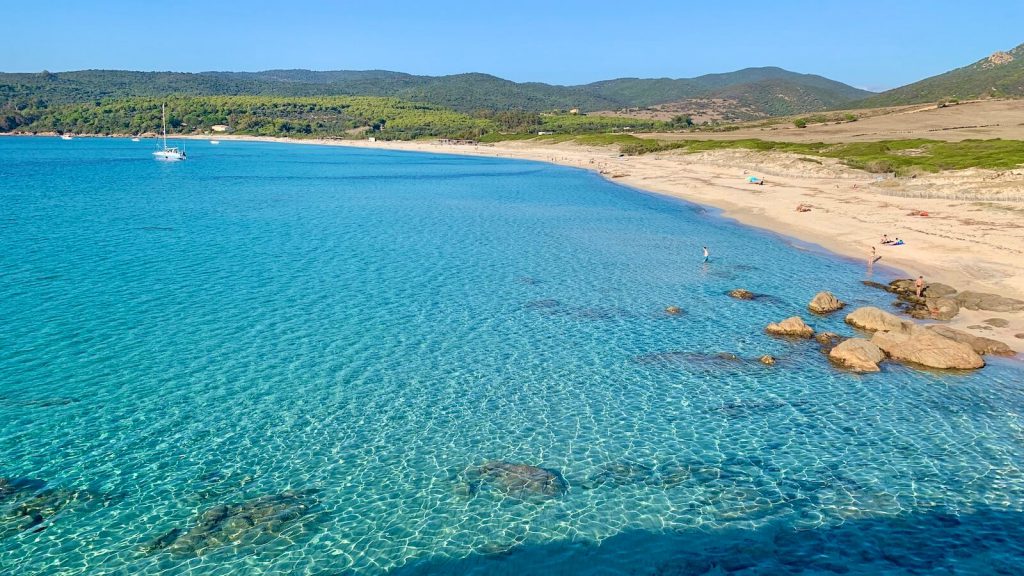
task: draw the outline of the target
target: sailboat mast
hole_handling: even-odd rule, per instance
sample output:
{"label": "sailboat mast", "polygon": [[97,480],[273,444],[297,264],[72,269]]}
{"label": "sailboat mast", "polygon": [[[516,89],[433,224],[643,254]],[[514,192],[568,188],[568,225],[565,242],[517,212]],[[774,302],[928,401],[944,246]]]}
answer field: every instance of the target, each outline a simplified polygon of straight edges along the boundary
{"label": "sailboat mast", "polygon": [[163,141],[164,149],[168,148],[167,147],[166,138],[166,117],[165,104],[162,104],[162,113],[163,135]]}

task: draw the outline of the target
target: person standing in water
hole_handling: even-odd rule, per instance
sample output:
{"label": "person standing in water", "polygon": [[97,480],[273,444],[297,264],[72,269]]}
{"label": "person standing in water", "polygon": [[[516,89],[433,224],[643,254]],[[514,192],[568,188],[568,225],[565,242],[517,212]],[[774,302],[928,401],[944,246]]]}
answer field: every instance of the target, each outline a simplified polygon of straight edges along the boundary
{"label": "person standing in water", "polygon": [[707,263],[709,260],[709,251],[708,249],[705,245],[703,248],[703,262]]}

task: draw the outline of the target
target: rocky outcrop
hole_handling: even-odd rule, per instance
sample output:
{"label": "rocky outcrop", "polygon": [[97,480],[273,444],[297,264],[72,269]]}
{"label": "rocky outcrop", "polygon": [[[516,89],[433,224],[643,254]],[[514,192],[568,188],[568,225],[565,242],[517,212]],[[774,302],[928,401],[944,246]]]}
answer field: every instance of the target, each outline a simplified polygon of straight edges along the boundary
{"label": "rocky outcrop", "polygon": [[500,461],[489,461],[468,472],[470,494],[476,494],[488,489],[520,499],[549,498],[563,495],[568,489],[568,484],[559,472],[534,466]]}
{"label": "rocky outcrop", "polygon": [[969,333],[954,329],[945,326],[935,325],[927,328],[946,338],[969,345],[978,355],[996,355],[1011,356],[1016,353],[1005,343],[992,339],[973,335]]}
{"label": "rocky outcrop", "polygon": [[934,331],[907,322],[905,327],[889,331],[877,331],[871,339],[871,343],[882,349],[889,358],[912,363],[931,368],[944,369],[976,369],[984,366],[984,360],[968,345],[942,336]]}
{"label": "rocky outcrop", "polygon": [[674,316],[682,314],[682,309],[678,306],[669,306],[664,309],[666,314]]}
{"label": "rocky outcrop", "polygon": [[314,491],[287,491],[282,493],[264,496],[238,503],[217,505],[204,511],[191,529],[183,533],[180,528],[175,528],[143,544],[142,549],[149,552],[165,549],[171,553],[185,555],[199,555],[210,549],[241,543],[251,543],[261,536],[278,533],[289,525],[309,515],[317,501],[313,496]]}
{"label": "rocky outcrop", "polygon": [[[957,290],[951,286],[940,283],[929,283],[924,286],[921,297],[926,298],[935,298],[948,297],[957,293]],[[903,296],[916,296],[916,280],[912,279],[899,279],[889,283],[888,287],[882,287],[893,293]]]}
{"label": "rocky outcrop", "polygon": [[813,329],[809,326],[799,316],[794,316],[777,323],[771,323],[766,326],[765,331],[769,334],[779,336],[806,338],[810,338],[814,333]]}
{"label": "rocky outcrop", "polygon": [[878,364],[885,359],[885,353],[873,343],[863,338],[851,338],[840,343],[829,351],[829,359],[838,365],[855,372],[876,372],[880,371]]}
{"label": "rocky outcrop", "polygon": [[846,304],[839,300],[830,292],[826,291],[821,291],[808,303],[808,308],[812,313],[819,314],[827,314],[843,308]]}
{"label": "rocky outcrop", "polygon": [[875,307],[862,307],[855,310],[846,316],[845,321],[856,328],[871,331],[875,331],[898,330],[911,323],[896,316]]}
{"label": "rocky outcrop", "polygon": [[743,300],[753,300],[757,297],[754,293],[744,289],[734,289],[730,291],[729,290],[728,295],[733,298]]}
{"label": "rocky outcrop", "polygon": [[772,366],[776,364],[776,360],[773,356],[769,355],[764,355],[759,358],[759,360],[761,363],[768,366]]}
{"label": "rocky outcrop", "polygon": [[1024,310],[1024,301],[1006,297],[996,294],[984,293],[969,291],[965,291],[956,295],[956,299],[961,307],[971,310],[979,310],[995,312],[1015,312]]}

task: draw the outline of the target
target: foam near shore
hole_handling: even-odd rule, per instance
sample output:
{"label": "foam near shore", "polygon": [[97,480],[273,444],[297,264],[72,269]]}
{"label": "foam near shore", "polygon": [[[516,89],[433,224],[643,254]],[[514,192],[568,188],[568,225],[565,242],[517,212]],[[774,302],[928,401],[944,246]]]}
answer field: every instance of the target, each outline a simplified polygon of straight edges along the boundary
{"label": "foam near shore", "polygon": [[[996,198],[1024,186],[1024,175],[975,170],[926,175],[911,179],[891,179],[849,168],[834,160],[779,153],[729,149],[692,154],[674,151],[635,156],[622,156],[616,148],[536,141],[518,141],[475,145],[442,143],[435,141],[307,140],[221,135],[217,139],[299,143],[525,159],[594,170],[623,185],[720,208],[727,217],[819,245],[837,254],[868,262],[874,249],[879,265],[902,270],[909,277],[919,275],[966,290],[993,292],[1024,300],[1024,227],[1018,222],[1024,213],[1023,203],[985,199],[987,193]],[[1024,350],[1024,340],[1014,336],[1024,332],[1024,314],[964,311],[950,322],[950,326],[1004,341],[1019,352]],[[999,328],[978,323],[990,317],[1006,318],[1010,325]],[[904,239],[905,245],[891,246],[878,243],[883,234]],[[749,176],[765,179],[763,185],[748,183]]]}

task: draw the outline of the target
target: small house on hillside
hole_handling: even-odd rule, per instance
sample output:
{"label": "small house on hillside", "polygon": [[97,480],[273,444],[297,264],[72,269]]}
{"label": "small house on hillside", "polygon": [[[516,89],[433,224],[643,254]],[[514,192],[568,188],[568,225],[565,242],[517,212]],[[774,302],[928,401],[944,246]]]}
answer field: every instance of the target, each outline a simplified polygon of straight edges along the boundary
{"label": "small house on hillside", "polygon": [[216,125],[212,125],[211,127],[212,131],[217,132],[227,132],[229,128],[227,125],[218,124]]}

